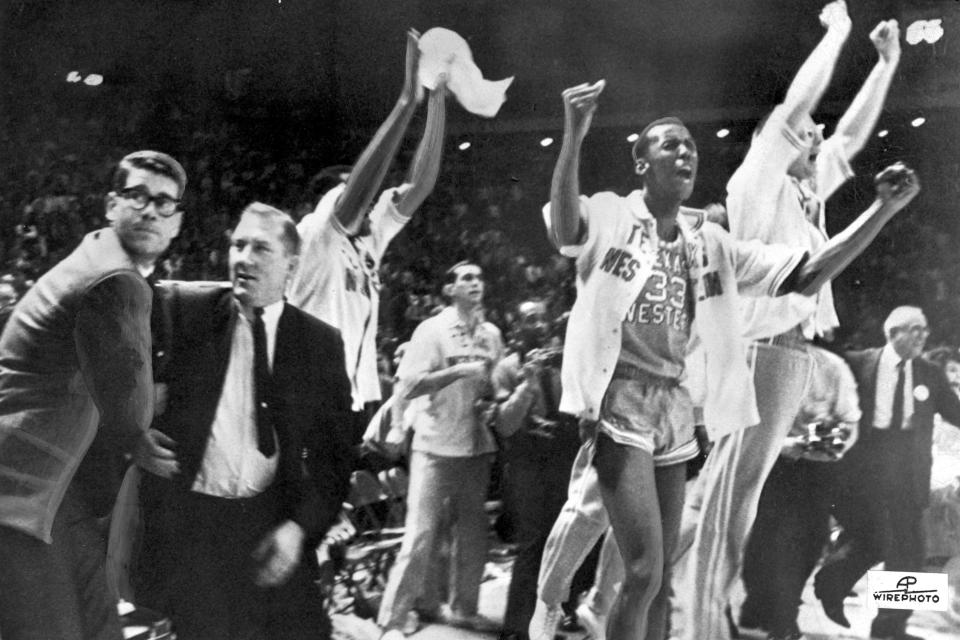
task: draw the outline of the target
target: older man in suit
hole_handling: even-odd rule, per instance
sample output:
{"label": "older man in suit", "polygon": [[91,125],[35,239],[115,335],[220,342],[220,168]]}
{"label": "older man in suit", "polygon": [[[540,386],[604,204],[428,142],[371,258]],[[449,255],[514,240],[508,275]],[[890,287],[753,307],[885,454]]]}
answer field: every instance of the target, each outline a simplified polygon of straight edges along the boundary
{"label": "older man in suit", "polygon": [[[922,569],[924,557],[921,515],[929,499],[933,418],[938,413],[952,425],[960,425],[960,403],[940,368],[920,357],[929,333],[927,322],[921,308],[904,305],[893,310],[884,323],[887,342],[884,347],[846,354],[847,360],[857,380],[862,414],[859,439],[839,464],[841,485],[834,515],[843,528],[841,544],[825,561],[815,580],[815,592],[828,616],[842,626],[850,627],[843,611],[843,599],[867,570],[882,560],[889,571],[917,571]],[[871,637],[886,640],[917,640],[905,630],[911,610],[881,608],[871,627]]]}
{"label": "older man in suit", "polygon": [[99,518],[110,510],[119,484],[119,477],[103,480],[107,472],[84,474],[77,470],[89,463],[91,443],[96,439],[106,460],[132,451],[152,417],[154,392],[152,383],[150,325],[151,291],[144,277],[152,271],[155,261],[178,233],[182,215],[179,204],[187,180],[178,161],[157,151],[138,151],[123,158],[115,169],[105,211],[112,227],[89,233],[74,252],[44,275],[17,305],[0,340],[0,634],[5,640],[122,638],[115,600],[109,592],[105,575],[106,533]]}
{"label": "older man in suit", "polygon": [[169,306],[173,337],[168,368],[168,407],[155,421],[137,461],[146,472],[140,489],[145,532],[134,580],[138,601],[170,614],[180,640],[202,639],[326,637],[328,625],[313,583],[315,563],[311,549],[336,518],[347,492],[351,457],[340,431],[343,417],[350,408],[350,388],[338,331],[283,301],[284,287],[297,262],[300,240],[291,218],[276,209],[256,202],[245,209],[232,235],[230,254],[231,285],[178,283],[168,285],[163,302]]}

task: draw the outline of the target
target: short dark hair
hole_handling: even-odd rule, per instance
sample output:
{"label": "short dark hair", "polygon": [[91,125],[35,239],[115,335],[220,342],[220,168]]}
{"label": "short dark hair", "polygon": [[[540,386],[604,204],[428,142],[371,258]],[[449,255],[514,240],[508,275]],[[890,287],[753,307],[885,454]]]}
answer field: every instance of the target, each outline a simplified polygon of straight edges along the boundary
{"label": "short dark hair", "polygon": [[293,220],[289,215],[278,209],[260,202],[253,202],[242,211],[241,216],[249,214],[272,219],[279,221],[282,227],[281,240],[286,250],[289,255],[299,255],[301,247],[301,239],[296,226]]}
{"label": "short dark hair", "polygon": [[142,169],[172,179],[177,183],[179,191],[177,196],[181,197],[184,193],[187,182],[186,172],[180,163],[172,157],[164,153],[150,150],[141,150],[129,154],[121,159],[114,170],[111,182],[111,190],[117,194],[126,187],[127,178],[131,169]]}
{"label": "short dark hair", "polygon": [[686,128],[685,122],[674,116],[666,116],[655,120],[648,124],[641,132],[631,148],[631,154],[635,165],[641,158],[645,157],[650,141],[650,133],[653,128],[663,125],[674,124]]}
{"label": "short dark hair", "polygon": [[311,179],[308,186],[308,191],[313,197],[317,198],[321,196],[331,189],[343,183],[343,174],[350,174],[353,169],[353,165],[340,164],[342,165],[332,165],[324,168],[314,175]]}
{"label": "short dark hair", "polygon": [[755,140],[762,132],[767,122],[772,114],[772,111],[771,111],[764,114],[756,124],[753,130],[751,140]]}
{"label": "short dark hair", "polygon": [[447,269],[444,273],[443,285],[452,284],[455,282],[458,276],[458,270],[463,267],[468,266],[474,266],[482,270],[480,266],[473,261],[469,260],[461,260]]}

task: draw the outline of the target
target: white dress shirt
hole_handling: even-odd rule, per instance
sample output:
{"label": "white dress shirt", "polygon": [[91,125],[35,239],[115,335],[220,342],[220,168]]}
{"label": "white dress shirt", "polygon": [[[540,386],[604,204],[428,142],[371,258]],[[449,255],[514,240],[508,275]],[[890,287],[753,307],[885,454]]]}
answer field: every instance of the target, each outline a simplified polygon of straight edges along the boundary
{"label": "white dress shirt", "polygon": [[[902,359],[888,343],[882,350],[878,365],[873,426],[879,429],[891,429],[891,424],[894,395],[899,372],[897,365]],[[912,361],[907,361],[904,366],[903,413],[904,422],[901,428],[908,428],[914,409],[912,370]]]}
{"label": "white dress shirt", "polygon": [[[258,446],[255,401],[254,350],[252,319],[247,319],[236,304],[236,321],[231,343],[229,361],[222,390],[200,469],[192,487],[193,491],[223,498],[244,498],[254,496],[264,491],[273,482],[278,462],[278,451],[268,458],[259,451]],[[281,301],[264,307],[262,316],[266,334],[268,361],[272,370],[275,349],[277,325],[285,303]]]}

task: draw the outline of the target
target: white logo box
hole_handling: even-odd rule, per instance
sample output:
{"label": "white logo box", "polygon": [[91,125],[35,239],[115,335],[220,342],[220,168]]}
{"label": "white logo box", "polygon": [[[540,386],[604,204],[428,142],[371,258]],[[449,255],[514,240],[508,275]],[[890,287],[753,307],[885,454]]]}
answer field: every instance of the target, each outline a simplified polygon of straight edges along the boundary
{"label": "white logo box", "polygon": [[867,590],[865,596],[867,608],[875,610],[880,608],[945,611],[949,610],[949,598],[948,573],[938,573],[883,571],[868,571]]}

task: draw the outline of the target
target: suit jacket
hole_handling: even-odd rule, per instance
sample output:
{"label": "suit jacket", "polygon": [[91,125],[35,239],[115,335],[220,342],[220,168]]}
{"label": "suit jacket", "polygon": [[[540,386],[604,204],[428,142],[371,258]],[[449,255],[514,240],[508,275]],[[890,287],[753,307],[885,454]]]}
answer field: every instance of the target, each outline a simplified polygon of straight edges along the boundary
{"label": "suit jacket", "polygon": [[[960,426],[960,400],[951,389],[941,368],[928,360],[917,358],[912,361],[914,412],[909,418],[909,428],[901,431],[903,448],[895,457],[889,458],[893,467],[884,471],[889,477],[903,479],[907,498],[922,508],[929,500],[933,421],[934,415],[938,413],[947,421]],[[875,407],[876,381],[881,349],[876,348],[844,354],[857,381],[862,413],[859,438],[845,458],[845,467],[862,482],[872,482],[871,477],[860,473],[876,452],[880,436],[879,431],[873,427]]]}
{"label": "suit jacket", "polygon": [[[352,457],[344,432],[345,418],[351,407],[350,387],[346,372],[342,342],[337,330],[287,303],[279,319],[273,364],[274,416],[280,455],[274,486],[280,491],[279,520],[291,519],[302,526],[311,540],[323,535],[336,518],[348,491]],[[225,378],[236,316],[230,287],[220,283],[165,282],[157,284],[160,301],[167,307],[167,327],[172,333],[170,339],[156,341],[166,347],[164,374],[169,389],[167,409],[152,425],[175,439],[181,471],[174,483],[181,491],[190,491],[201,465]]]}
{"label": "suit jacket", "polygon": [[[134,447],[153,414],[153,396],[149,320],[151,308],[150,289],[111,228],[88,233],[76,250],[41,277],[17,305],[0,338],[0,523],[49,542],[52,524],[66,490],[82,484],[76,472],[96,436],[111,455],[120,457]],[[111,505],[118,485],[114,485],[112,494],[102,496]]]}

